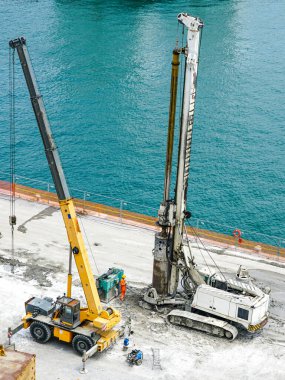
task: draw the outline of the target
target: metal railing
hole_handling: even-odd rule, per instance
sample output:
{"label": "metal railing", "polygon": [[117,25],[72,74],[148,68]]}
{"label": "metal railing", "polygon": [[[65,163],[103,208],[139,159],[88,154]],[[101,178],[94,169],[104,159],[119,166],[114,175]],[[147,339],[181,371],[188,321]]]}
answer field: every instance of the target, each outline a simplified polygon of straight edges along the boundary
{"label": "metal railing", "polygon": [[[84,211],[86,202],[92,202],[115,208],[117,209],[116,215],[122,224],[124,212],[133,212],[148,216],[157,217],[158,208],[151,207],[146,205],[140,204],[123,199],[83,190],[75,188],[70,188],[73,196],[82,200],[81,206]],[[280,252],[285,249],[285,239],[278,236],[269,235],[254,231],[240,229],[242,234],[242,239],[258,242],[276,247],[276,255],[280,257]],[[238,226],[231,226],[203,219],[191,217],[189,225],[198,230],[206,230],[226,235],[231,239],[233,235],[233,232]],[[54,185],[49,182],[18,175],[15,175],[16,183],[28,187],[35,187],[40,190],[55,193]],[[0,177],[5,181],[9,181],[10,175],[8,172],[0,171]]]}
{"label": "metal railing", "polygon": [[[272,245],[276,246],[277,248],[281,249],[285,248],[285,239],[278,236],[264,234],[256,231],[240,229],[241,233],[241,239],[251,240],[257,242],[261,242],[265,244]],[[227,235],[233,236],[233,232],[239,227],[235,226],[231,226],[207,220],[195,218],[191,218],[190,225],[197,228],[204,229],[221,233]]]}
{"label": "metal railing", "polygon": [[[82,208],[85,209],[84,203],[88,201],[101,204],[112,207],[118,208],[120,211],[120,216],[122,220],[123,211],[127,211],[136,212],[150,216],[157,216],[157,209],[146,205],[137,203],[120,198],[113,197],[89,191],[83,190],[76,188],[70,187],[70,192],[74,198],[78,198],[83,200]],[[50,192],[55,193],[55,189],[53,184],[49,182],[31,178],[19,175],[15,175],[15,183],[30,187],[35,187],[38,189]],[[0,177],[2,180],[9,181],[10,175],[8,172],[0,171]]]}

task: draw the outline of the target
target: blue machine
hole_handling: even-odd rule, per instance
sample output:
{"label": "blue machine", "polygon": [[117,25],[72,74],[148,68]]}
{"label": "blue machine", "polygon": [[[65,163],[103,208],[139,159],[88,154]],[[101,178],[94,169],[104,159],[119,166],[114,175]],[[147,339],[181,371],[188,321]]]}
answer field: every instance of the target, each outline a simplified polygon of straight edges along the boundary
{"label": "blue machine", "polygon": [[128,361],[130,365],[141,365],[143,361],[143,352],[141,350],[135,349],[134,348],[127,356],[127,361]]}

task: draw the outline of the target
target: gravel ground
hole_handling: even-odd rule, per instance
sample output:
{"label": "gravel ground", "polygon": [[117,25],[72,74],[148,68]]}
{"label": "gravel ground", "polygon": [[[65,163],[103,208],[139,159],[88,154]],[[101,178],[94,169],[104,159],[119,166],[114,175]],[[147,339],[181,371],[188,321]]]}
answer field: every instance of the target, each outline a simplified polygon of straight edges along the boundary
{"label": "gravel ground", "polygon": [[[165,321],[165,316],[139,307],[138,303],[142,289],[152,282],[152,253],[154,233],[148,230],[112,223],[102,219],[91,217],[81,217],[80,222],[86,237],[92,268],[95,274],[103,273],[110,267],[115,266],[125,268],[129,285],[126,301],[121,304],[117,299],[112,302],[114,306],[120,309],[124,320],[130,315],[134,332],[131,344],[144,352],[144,364],[139,367],[129,367],[126,362],[126,354],[122,349],[122,340],[111,349],[96,355],[87,362],[88,375],[80,375],[81,358],[74,353],[70,345],[53,340],[43,346],[33,341],[28,331],[22,331],[14,337],[17,349],[36,354],[37,368],[37,378],[41,380],[114,379],[152,379],[200,379],[208,375],[213,379],[259,379],[263,377],[267,379],[285,379],[285,264],[275,263],[233,250],[219,250],[214,245],[208,247],[218,265],[227,272],[236,272],[239,264],[246,266],[255,282],[262,287],[271,286],[270,320],[263,330],[253,336],[242,330],[234,343],[202,333],[169,325]],[[21,200],[16,201],[17,226],[15,233],[15,255],[11,256],[11,233],[8,221],[9,211],[9,202],[4,196],[0,201],[1,236],[0,241],[0,299],[1,303],[0,324],[0,341],[5,342],[7,328],[12,325],[18,323],[24,312],[24,302],[32,296],[50,296],[55,298],[65,292],[69,249],[64,226],[59,211],[54,208]],[[85,302],[75,269],[73,295]],[[161,369],[153,367],[153,349],[159,349]],[[193,248],[197,263],[203,263],[199,249]],[[214,263],[208,261],[210,268]]]}

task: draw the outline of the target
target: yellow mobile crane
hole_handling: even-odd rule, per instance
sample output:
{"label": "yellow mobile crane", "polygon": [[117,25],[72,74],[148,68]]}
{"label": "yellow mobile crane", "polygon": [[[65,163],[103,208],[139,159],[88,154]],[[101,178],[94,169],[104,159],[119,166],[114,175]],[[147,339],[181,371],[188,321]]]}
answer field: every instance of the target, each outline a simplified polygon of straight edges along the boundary
{"label": "yellow mobile crane", "polygon": [[[69,270],[67,284],[67,294],[54,301],[49,297],[41,298],[34,297],[25,302],[26,315],[22,318],[22,322],[17,328],[8,330],[10,337],[22,328],[30,328],[31,335],[37,342],[45,343],[53,336],[62,341],[71,342],[74,349],[81,354],[96,345],[95,351],[102,351],[114,343],[118,335],[118,331],[113,328],[121,321],[121,316],[118,311],[109,306],[103,309],[99,297],[82,235],[77,218],[73,201],[70,195],[60,160],[59,154],[51,131],[42,97],[39,91],[26,44],[26,40],[22,37],[10,41],[9,44],[11,48],[17,51],[29,92],[33,109],[44,146],[46,156],[54,183],[70,246]],[[76,264],[87,303],[87,308],[80,307],[80,301],[71,297],[72,279],[71,269],[72,253]]]}

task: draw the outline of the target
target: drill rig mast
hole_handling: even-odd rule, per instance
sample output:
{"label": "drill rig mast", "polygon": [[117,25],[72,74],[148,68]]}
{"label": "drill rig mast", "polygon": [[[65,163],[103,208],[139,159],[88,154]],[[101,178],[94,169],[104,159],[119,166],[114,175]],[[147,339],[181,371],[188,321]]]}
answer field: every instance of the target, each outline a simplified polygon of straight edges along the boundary
{"label": "drill rig mast", "polygon": [[[186,48],[176,49],[173,52],[171,92],[168,137],[166,160],[164,192],[163,203],[160,205],[158,223],[162,230],[156,234],[155,239],[153,277],[153,286],[159,294],[165,296],[171,304],[176,293],[179,276],[179,260],[185,260],[183,249],[183,234],[185,226],[185,218],[190,216],[186,209],[188,181],[189,173],[191,144],[194,118],[199,52],[201,36],[201,32],[203,25],[202,20],[183,14],[178,14],[178,21],[188,30]],[[179,57],[180,53],[185,56],[184,88],[180,130],[180,134],[178,154],[178,163],[176,179],[175,196],[174,200],[170,200],[170,184],[174,137],[174,132],[177,86],[178,77]],[[194,264],[189,262],[188,267],[194,282],[198,285],[204,282],[197,272],[191,268]]]}
{"label": "drill rig mast", "polygon": [[[165,175],[163,201],[160,206],[158,214],[158,225],[162,228],[155,236],[153,275],[152,287],[144,294],[143,299],[149,304],[157,306],[170,306],[176,308],[168,314],[168,320],[172,323],[189,327],[232,339],[236,338],[238,331],[233,323],[242,325],[250,331],[254,331],[264,326],[267,322],[269,297],[251,283],[246,285],[241,281],[226,280],[224,276],[212,275],[199,270],[197,268],[192,255],[189,243],[185,247],[184,240],[185,220],[192,215],[186,209],[192,138],[200,45],[203,22],[198,18],[182,13],[178,15],[178,21],[187,31],[186,47],[176,48],[173,52],[171,90]],[[180,117],[180,129],[178,155],[178,161],[174,200],[170,199],[170,189],[173,148],[179,60],[179,54],[185,55],[185,62],[182,109]],[[178,292],[179,281],[180,279],[183,291]]]}

